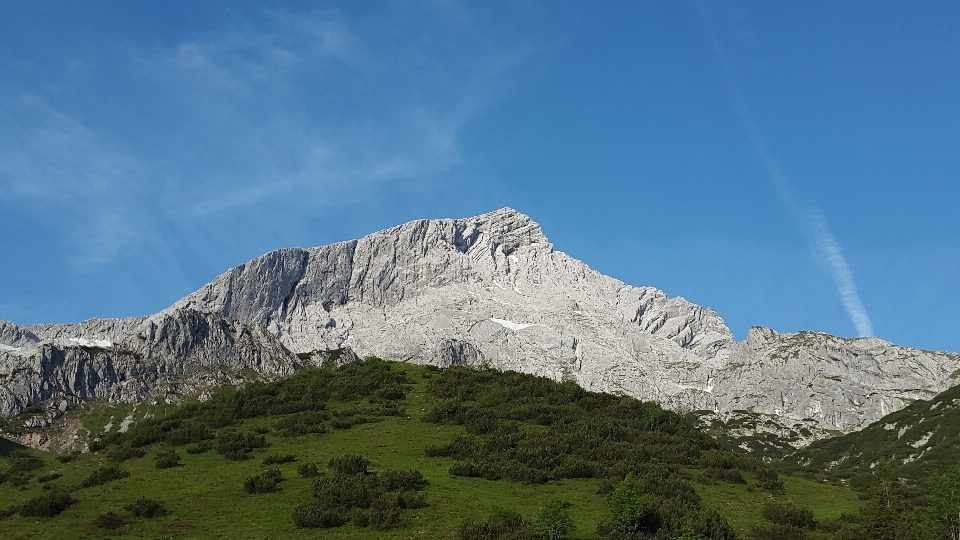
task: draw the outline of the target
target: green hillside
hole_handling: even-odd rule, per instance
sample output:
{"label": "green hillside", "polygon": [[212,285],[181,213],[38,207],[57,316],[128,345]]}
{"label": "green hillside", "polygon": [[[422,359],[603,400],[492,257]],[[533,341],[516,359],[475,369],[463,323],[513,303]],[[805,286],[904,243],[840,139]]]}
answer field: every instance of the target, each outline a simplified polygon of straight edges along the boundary
{"label": "green hillside", "polygon": [[856,486],[866,486],[872,477],[872,469],[883,459],[898,477],[915,482],[940,474],[960,463],[960,386],[956,386],[928,400],[918,400],[901,410],[886,416],[863,430],[818,442],[785,458],[784,463],[787,469],[819,474],[827,478],[851,482]]}
{"label": "green hillside", "polygon": [[[863,505],[856,492],[826,483],[777,475],[771,465],[730,450],[695,426],[696,420],[630,398],[587,392],[575,385],[517,373],[451,368],[446,370],[370,359],[338,369],[305,369],[284,380],[223,389],[205,402],[173,406],[103,407],[85,410],[80,417],[93,434],[131,414],[135,421],[124,434],[114,425],[88,453],[71,457],[19,449],[0,461],[0,538],[92,538],[105,537],[261,538],[270,537],[394,538],[559,538],[565,530],[568,538],[681,538],[686,539],[777,538],[784,530],[795,537],[826,538]],[[781,524],[797,516],[797,526]]]}

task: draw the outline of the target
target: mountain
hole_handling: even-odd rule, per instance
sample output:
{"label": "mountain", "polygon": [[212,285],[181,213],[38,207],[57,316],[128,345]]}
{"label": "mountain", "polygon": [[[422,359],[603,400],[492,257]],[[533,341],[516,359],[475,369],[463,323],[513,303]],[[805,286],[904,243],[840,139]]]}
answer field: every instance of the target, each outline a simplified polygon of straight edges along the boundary
{"label": "mountain", "polygon": [[590,269],[586,264],[554,249],[537,222],[509,208],[471,218],[414,221],[355,240],[307,249],[279,249],[230,270],[162,312],[148,317],[24,326],[0,322],[0,415],[13,416],[32,403],[69,396],[134,402],[170,392],[171,386],[198,387],[197,379],[219,370],[209,382],[224,381],[241,371],[268,378],[288,374],[303,363],[318,362],[344,351],[417,363],[493,367],[573,380],[588,390],[622,393],[680,410],[707,410],[721,419],[750,416],[746,432],[774,432],[798,446],[831,433],[855,431],[917,399],[928,398],[957,383],[960,355],[899,347],[876,338],[843,339],[818,332],[783,334],[764,328],[752,328],[746,340],[738,343],[717,313],[650,287],[634,287]]}

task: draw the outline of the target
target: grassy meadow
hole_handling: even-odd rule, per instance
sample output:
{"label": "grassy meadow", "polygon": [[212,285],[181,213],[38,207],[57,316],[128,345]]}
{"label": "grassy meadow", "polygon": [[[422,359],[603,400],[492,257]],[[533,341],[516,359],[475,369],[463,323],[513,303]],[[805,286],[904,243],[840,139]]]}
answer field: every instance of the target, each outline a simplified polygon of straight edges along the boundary
{"label": "grassy meadow", "polygon": [[[743,461],[689,425],[678,415],[625,398],[592,394],[528,375],[437,371],[423,366],[378,361],[372,369],[360,368],[339,378],[322,373],[288,386],[261,385],[251,394],[230,390],[206,403],[183,406],[101,407],[81,410],[80,417],[91,432],[104,434],[96,451],[68,457],[26,449],[0,461],[0,471],[8,469],[0,486],[1,538],[461,538],[463,521],[483,522],[497,508],[513,511],[534,522],[547,500],[569,501],[569,515],[576,527],[567,538],[595,538],[599,522],[611,521],[610,491],[627,474],[650,480],[652,501],[661,501],[659,538],[681,537],[679,520],[701,523],[717,513],[730,526],[704,526],[709,538],[750,537],[751,526],[765,522],[760,509],[769,501],[787,501],[812,510],[817,519],[834,519],[863,505],[855,492],[830,484],[793,477],[773,478],[763,464]],[[318,504],[318,481],[333,485],[341,477],[327,466],[331,458],[353,455],[369,459],[368,475],[390,471],[419,471],[427,483],[408,490],[420,504],[399,503],[385,526],[357,525],[366,511],[373,517],[377,503],[340,512],[348,522],[334,527],[298,527],[291,516],[297,506]],[[73,503],[53,517],[26,516],[17,509],[51,493],[68,493]],[[570,440],[590,440],[590,426],[604,425],[600,418],[609,420],[605,434],[592,455],[569,455]],[[247,492],[245,481],[275,468],[283,479],[267,492]],[[154,517],[138,517],[127,507],[142,497],[161,503],[165,511]],[[96,485],[90,474],[113,466],[128,475]],[[226,446],[234,433],[258,440],[245,448]],[[176,451],[175,465],[158,468],[157,456]],[[131,415],[136,421],[127,433],[118,433],[121,420]],[[299,471],[312,463],[320,475],[303,477]],[[632,411],[644,419],[642,424],[621,417]],[[685,502],[665,510],[676,492]],[[511,396],[539,395],[516,404]],[[299,407],[285,405],[302,397]],[[809,538],[830,537],[812,531]],[[571,436],[580,428],[587,435]],[[672,491],[656,491],[669,484]]]}

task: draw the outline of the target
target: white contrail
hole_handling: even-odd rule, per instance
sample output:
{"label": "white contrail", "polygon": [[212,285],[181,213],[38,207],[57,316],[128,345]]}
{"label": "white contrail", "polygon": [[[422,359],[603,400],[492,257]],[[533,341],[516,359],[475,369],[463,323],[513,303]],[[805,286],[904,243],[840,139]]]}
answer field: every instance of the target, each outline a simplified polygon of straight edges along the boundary
{"label": "white contrail", "polygon": [[836,285],[845,309],[850,317],[860,337],[873,336],[872,323],[858,295],[852,272],[843,254],[839,244],[833,236],[823,215],[815,208],[806,208],[798,202],[777,163],[769,154],[750,113],[746,98],[742,95],[731,65],[717,37],[706,18],[705,11],[701,10],[701,16],[704,20],[715,51],[719,58],[730,99],[734,105],[748,138],[752,143],[781,199],[790,212],[798,228],[803,235],[813,255],[830,273]]}
{"label": "white contrail", "polygon": [[858,295],[852,272],[846,260],[838,243],[832,235],[824,218],[818,211],[814,210],[810,214],[808,221],[817,250],[817,255],[827,266],[839,291],[843,305],[853,322],[860,337],[873,336],[872,323]]}

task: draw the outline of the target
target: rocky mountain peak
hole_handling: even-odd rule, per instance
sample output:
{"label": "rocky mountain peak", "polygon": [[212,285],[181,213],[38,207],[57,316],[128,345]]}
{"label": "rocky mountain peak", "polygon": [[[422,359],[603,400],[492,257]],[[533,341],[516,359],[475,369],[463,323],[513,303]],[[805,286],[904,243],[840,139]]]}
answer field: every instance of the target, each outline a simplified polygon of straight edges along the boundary
{"label": "rocky mountain peak", "polygon": [[[112,395],[110,388],[137,380],[147,387],[162,379],[121,371],[115,366],[144,366],[121,357],[127,353],[141,356],[160,373],[190,378],[215,364],[278,376],[294,368],[296,354],[304,358],[325,358],[330,352],[350,349],[354,354],[420,363],[481,365],[573,380],[589,390],[623,393],[684,410],[711,410],[722,417],[733,413],[763,416],[788,430],[814,423],[827,430],[853,431],[921,396],[947,389],[960,366],[960,356],[901,348],[874,338],[846,340],[818,332],[779,333],[768,328],[752,327],[746,340],[738,343],[716,312],[650,287],[634,287],[600,273],[554,248],[536,222],[521,212],[506,208],[473,217],[413,221],[357,239],[318,247],[278,249],[230,270],[162,312],[146,318],[89,320],[75,325],[0,326],[0,375],[21,369],[19,386],[0,386],[0,403],[7,414],[57,386],[44,383],[42,342],[70,352],[60,364],[57,381],[88,381],[94,389],[68,388],[76,395]],[[107,370],[92,378],[69,371],[97,364],[81,361],[83,354],[96,354]],[[75,346],[93,343],[97,350]],[[21,396],[15,388],[33,389]]]}

